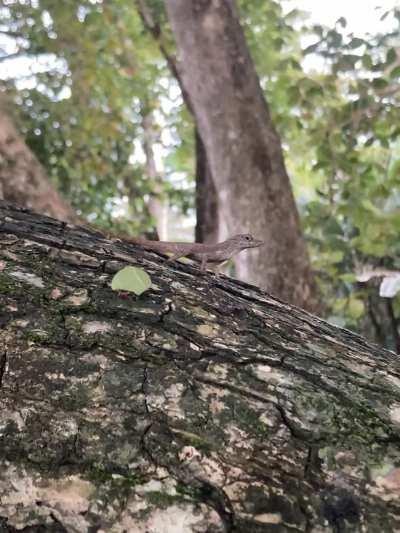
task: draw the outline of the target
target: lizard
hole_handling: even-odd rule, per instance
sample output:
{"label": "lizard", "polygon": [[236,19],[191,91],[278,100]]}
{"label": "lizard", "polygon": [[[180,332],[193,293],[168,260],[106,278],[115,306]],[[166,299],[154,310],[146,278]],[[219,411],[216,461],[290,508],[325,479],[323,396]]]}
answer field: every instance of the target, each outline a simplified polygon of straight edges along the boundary
{"label": "lizard", "polygon": [[138,245],[147,250],[159,252],[163,254],[173,254],[167,261],[171,262],[183,257],[195,260],[201,262],[201,271],[205,271],[208,263],[220,266],[236,254],[246,249],[261,246],[264,242],[256,239],[250,234],[238,234],[222,242],[215,244],[190,243],[180,242],[156,241],[148,240],[140,238],[125,238],[130,243]]}

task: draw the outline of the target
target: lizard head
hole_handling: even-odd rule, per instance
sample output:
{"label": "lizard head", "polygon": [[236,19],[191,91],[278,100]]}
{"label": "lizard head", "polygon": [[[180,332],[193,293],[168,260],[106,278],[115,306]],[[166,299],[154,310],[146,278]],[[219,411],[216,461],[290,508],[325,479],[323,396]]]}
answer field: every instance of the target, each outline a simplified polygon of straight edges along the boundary
{"label": "lizard head", "polygon": [[240,234],[235,236],[230,239],[229,240],[239,248],[242,250],[249,248],[258,247],[264,244],[264,242],[260,240],[255,239],[251,234]]}

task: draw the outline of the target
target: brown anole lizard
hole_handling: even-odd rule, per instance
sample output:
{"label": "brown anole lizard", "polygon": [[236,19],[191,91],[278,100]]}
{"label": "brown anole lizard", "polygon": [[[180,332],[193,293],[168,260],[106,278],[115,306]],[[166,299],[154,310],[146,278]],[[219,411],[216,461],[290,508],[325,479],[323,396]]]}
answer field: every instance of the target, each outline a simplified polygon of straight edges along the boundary
{"label": "brown anole lizard", "polygon": [[264,244],[263,241],[255,239],[251,234],[238,234],[222,242],[215,244],[189,243],[181,242],[154,241],[138,238],[125,238],[125,240],[131,243],[136,244],[148,250],[159,252],[163,254],[173,254],[167,261],[171,262],[183,257],[186,257],[200,262],[202,271],[206,270],[208,263],[219,266],[236,254],[246,249],[251,248],[258,247]]}

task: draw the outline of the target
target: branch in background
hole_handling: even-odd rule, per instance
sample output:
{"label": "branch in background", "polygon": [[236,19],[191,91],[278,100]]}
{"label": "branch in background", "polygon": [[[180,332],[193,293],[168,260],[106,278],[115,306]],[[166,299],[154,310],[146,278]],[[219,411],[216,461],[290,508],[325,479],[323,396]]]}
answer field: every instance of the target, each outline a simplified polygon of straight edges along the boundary
{"label": "branch in background", "polygon": [[27,38],[25,37],[27,36],[22,33],[17,32],[8,30],[0,30],[0,34],[6,35],[6,36],[14,38]]}
{"label": "branch in background", "polygon": [[19,50],[19,51],[8,54],[0,57],[0,63],[8,60],[15,59],[21,57],[30,57],[30,53],[29,55],[25,50]]}
{"label": "branch in background", "polygon": [[382,328],[377,318],[375,311],[375,307],[371,294],[368,294],[367,303],[368,310],[367,311],[370,319],[375,331],[375,334],[376,338],[380,344],[384,345],[385,337],[384,332],[383,334]]}
{"label": "branch in background", "polygon": [[172,75],[176,78],[180,87],[183,99],[190,112],[194,115],[193,108],[188,94],[184,86],[177,59],[173,55],[168,52],[166,43],[159,24],[155,21],[151,10],[143,0],[136,0],[137,9],[144,26],[153,37],[158,44],[160,51],[167,63]]}
{"label": "branch in background", "polygon": [[382,277],[383,279],[380,285],[379,296],[386,298],[393,298],[400,290],[400,271],[395,270],[381,269],[375,269],[366,267],[355,273],[357,281],[361,283],[365,283],[371,279],[375,277]]}
{"label": "branch in background", "polygon": [[393,306],[392,299],[388,298],[386,300],[386,305],[388,314],[390,321],[392,333],[394,340],[394,341],[396,348],[396,352],[399,353],[400,347],[400,340],[398,328],[398,321],[396,317],[395,316]]}
{"label": "branch in background", "polygon": [[210,243],[219,241],[218,207],[217,192],[215,188],[215,184],[212,178],[204,145],[196,127],[195,134],[196,162],[196,211],[197,217],[195,231],[195,241],[200,242]]}
{"label": "branch in background", "polygon": [[[197,128],[195,120],[196,165],[196,208],[197,220],[195,232],[196,241],[201,242],[217,242],[220,237],[218,218],[218,210],[217,195],[211,172],[208,162],[206,150]],[[192,116],[195,117],[194,109],[188,93],[184,85],[178,62],[175,56],[169,53],[165,39],[160,26],[155,20],[150,8],[146,4],[145,0],[136,0],[137,9],[144,26],[158,44],[161,53],[166,61],[170,71],[177,81],[179,85],[184,102]]]}
{"label": "branch in background", "polygon": [[162,193],[162,179],[157,169],[154,151],[155,137],[155,132],[152,111],[148,111],[144,110],[142,122],[143,132],[143,148],[146,158],[146,173],[152,184],[153,191],[147,204],[150,214],[154,219],[157,232],[157,236],[159,240],[167,240],[168,212],[168,203],[166,197]]}

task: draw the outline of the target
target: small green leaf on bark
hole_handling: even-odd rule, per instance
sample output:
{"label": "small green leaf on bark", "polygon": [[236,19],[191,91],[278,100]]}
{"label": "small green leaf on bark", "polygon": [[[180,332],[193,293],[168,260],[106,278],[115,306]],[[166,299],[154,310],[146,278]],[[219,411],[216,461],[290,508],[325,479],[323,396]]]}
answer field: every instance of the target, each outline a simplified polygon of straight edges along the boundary
{"label": "small green leaf on bark", "polygon": [[140,295],[151,287],[151,280],[148,274],[143,269],[135,267],[129,266],[122,269],[114,275],[111,285],[112,289],[116,291],[126,291],[135,293],[136,295]]}

